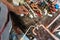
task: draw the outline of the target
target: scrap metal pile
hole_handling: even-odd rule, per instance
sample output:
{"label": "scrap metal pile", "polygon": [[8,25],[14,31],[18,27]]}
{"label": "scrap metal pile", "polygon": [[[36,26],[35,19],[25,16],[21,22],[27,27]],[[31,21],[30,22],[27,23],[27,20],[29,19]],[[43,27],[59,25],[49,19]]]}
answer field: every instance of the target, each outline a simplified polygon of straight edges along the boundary
{"label": "scrap metal pile", "polygon": [[[28,15],[25,15],[25,14],[21,14],[18,17],[20,17],[23,22],[21,22],[23,26],[24,25],[25,28],[22,27],[22,29],[21,29],[24,34],[23,37],[20,40],[22,40],[24,36],[25,37],[25,35],[29,38],[29,40],[33,40],[35,37],[37,40],[60,40],[60,36],[59,37],[56,36],[56,33],[55,33],[56,31],[55,29],[57,28],[57,29],[59,29],[58,32],[60,31],[59,27],[60,28],[60,21],[59,20],[60,20],[59,16],[60,17],[60,14],[59,14],[59,5],[55,3],[57,2],[57,0],[51,1],[51,0],[26,0],[25,2],[22,1],[20,4],[17,4],[21,6],[21,4],[29,11],[29,14]],[[25,10],[22,11],[25,12]],[[20,21],[20,20],[17,20]],[[56,22],[56,21],[58,21]],[[26,12],[27,13],[27,12]],[[58,22],[58,23],[57,23]],[[54,23],[55,23],[55,24]],[[56,25],[56,26],[55,26]]]}

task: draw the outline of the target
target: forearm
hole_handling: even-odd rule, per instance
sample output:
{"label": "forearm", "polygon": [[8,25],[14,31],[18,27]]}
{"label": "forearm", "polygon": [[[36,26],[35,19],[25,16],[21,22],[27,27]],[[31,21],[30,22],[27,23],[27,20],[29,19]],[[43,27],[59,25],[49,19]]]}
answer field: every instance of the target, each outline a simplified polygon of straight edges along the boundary
{"label": "forearm", "polygon": [[12,11],[17,14],[20,15],[21,13],[25,13],[26,14],[23,10],[28,11],[25,7],[21,6],[16,7],[18,6],[14,7],[16,6],[14,6],[6,0],[2,0],[3,3],[7,6],[10,11]]}
{"label": "forearm", "polygon": [[7,6],[10,11],[14,11],[14,6],[6,0],[2,0],[3,3]]}

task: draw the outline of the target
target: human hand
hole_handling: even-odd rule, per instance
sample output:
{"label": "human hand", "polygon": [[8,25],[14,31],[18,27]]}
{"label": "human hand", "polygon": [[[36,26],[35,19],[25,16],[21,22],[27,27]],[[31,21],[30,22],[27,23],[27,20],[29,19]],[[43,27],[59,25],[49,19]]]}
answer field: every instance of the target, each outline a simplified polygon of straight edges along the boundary
{"label": "human hand", "polygon": [[27,15],[29,12],[24,6],[18,6],[20,7],[16,7],[14,8],[14,12],[18,15],[22,14],[22,13]]}

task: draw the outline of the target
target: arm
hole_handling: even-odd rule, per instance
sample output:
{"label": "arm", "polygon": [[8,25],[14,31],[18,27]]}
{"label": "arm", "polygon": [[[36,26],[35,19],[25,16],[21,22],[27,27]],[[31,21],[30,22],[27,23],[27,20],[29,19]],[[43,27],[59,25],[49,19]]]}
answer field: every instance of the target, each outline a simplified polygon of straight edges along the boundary
{"label": "arm", "polygon": [[[15,7],[15,6],[13,6],[12,4],[7,1],[7,0],[2,0],[3,3],[6,5],[10,11],[12,11],[15,12],[16,14],[20,15],[21,13],[28,14],[28,12],[27,9],[24,6]],[[23,10],[25,10],[25,12]],[[27,13],[26,13],[27,12]]]}
{"label": "arm", "polygon": [[2,4],[3,3],[6,5],[9,10],[10,11],[11,11],[19,15],[21,14],[20,10],[21,12],[20,7],[16,7],[14,6],[6,0],[2,0]]}
{"label": "arm", "polygon": [[3,3],[7,6],[9,10],[14,11],[14,9],[15,7],[10,3],[6,0],[2,0]]}

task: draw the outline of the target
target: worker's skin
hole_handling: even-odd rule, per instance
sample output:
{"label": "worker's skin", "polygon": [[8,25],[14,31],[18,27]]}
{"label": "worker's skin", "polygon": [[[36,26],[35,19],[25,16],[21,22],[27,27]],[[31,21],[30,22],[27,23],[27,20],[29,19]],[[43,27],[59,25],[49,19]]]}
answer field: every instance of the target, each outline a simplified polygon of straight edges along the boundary
{"label": "worker's skin", "polygon": [[[6,0],[2,0],[3,3],[7,6],[9,10],[14,12],[18,15],[22,14],[20,13],[28,14],[28,10],[23,6],[14,7],[16,6],[14,6]],[[25,12],[22,11],[25,10]]]}

